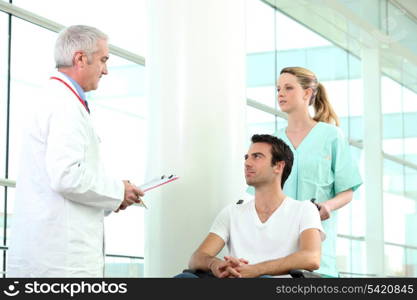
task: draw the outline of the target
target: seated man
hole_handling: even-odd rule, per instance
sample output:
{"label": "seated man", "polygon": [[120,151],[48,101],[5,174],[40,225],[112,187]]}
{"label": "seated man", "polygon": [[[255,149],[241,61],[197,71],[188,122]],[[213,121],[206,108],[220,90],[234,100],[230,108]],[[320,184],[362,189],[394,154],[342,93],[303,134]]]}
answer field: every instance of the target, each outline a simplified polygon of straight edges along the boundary
{"label": "seated man", "polygon": [[[315,205],[309,201],[297,201],[286,196],[282,190],[283,186],[291,171],[293,160],[293,155],[290,149],[282,140],[270,135],[254,135],[248,152],[245,156],[245,176],[247,184],[255,188],[255,199],[247,202],[240,200],[235,204],[227,206],[217,217],[207,237],[191,257],[188,268],[199,271],[200,276],[195,273],[185,272],[176,277],[209,277],[213,276],[221,278],[230,277],[249,277],[272,276],[286,274],[292,269],[301,269],[314,270],[319,268],[320,262],[321,241],[325,238],[318,211]],[[220,259],[215,256],[227,245],[230,255]]]}

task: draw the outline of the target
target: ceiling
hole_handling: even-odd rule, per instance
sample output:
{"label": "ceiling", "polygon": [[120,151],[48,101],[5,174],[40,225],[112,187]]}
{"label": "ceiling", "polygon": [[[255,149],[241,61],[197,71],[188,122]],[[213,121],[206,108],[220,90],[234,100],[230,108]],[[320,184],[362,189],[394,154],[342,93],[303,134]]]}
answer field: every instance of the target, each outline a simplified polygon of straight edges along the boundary
{"label": "ceiling", "polygon": [[406,10],[407,10],[411,17],[413,17],[416,21],[417,19],[417,1],[415,0],[394,0],[391,2],[395,2],[400,6]]}

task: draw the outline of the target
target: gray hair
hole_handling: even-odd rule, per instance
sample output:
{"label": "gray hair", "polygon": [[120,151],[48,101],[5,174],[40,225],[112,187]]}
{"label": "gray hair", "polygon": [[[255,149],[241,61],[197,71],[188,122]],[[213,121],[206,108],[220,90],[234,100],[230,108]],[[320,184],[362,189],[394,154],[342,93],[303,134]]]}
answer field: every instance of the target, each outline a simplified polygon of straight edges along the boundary
{"label": "gray hair", "polygon": [[99,40],[107,40],[108,36],[96,28],[88,26],[82,25],[73,25],[62,30],[59,34],[55,44],[55,51],[54,56],[55,58],[56,68],[65,67],[69,67],[73,66],[73,62],[74,54],[78,51],[82,51],[86,53],[89,63],[92,58],[92,54],[97,51],[97,44]]}

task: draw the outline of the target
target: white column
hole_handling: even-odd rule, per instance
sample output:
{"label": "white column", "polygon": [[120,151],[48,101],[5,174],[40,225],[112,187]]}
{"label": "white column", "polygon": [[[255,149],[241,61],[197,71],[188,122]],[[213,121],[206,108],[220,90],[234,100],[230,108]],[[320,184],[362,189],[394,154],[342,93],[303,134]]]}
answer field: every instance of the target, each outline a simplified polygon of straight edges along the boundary
{"label": "white column", "polygon": [[148,4],[149,12],[149,51],[146,61],[150,111],[150,135],[148,139],[149,150],[147,172],[148,176],[173,173],[180,176],[179,180],[149,193],[146,197],[149,209],[145,213],[145,277],[170,277],[179,273],[186,268],[190,257],[206,236],[215,217],[225,205],[237,201],[245,188],[243,172],[243,156],[246,150],[246,136],[245,113],[246,109],[245,80],[245,0],[149,0]]}
{"label": "white column", "polygon": [[383,132],[382,123],[381,96],[380,52],[377,46],[368,48],[364,47],[362,51],[362,70],[364,98],[364,113],[363,117],[364,127],[364,133],[365,187],[366,219],[366,230],[365,235],[367,266],[367,273],[382,276],[384,275],[384,233],[383,210],[383,165],[382,146]]}

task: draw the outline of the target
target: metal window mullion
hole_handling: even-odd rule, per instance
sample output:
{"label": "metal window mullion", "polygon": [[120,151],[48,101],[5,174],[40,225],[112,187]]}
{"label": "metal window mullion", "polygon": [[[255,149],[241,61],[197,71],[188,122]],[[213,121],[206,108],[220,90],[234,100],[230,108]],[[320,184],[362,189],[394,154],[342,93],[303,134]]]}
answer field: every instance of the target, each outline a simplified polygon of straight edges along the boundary
{"label": "metal window mullion", "polygon": [[105,257],[117,258],[134,259],[140,260],[144,260],[144,257],[142,256],[134,256],[128,255],[112,254],[105,254]]}
{"label": "metal window mullion", "polygon": [[[8,16],[8,45],[7,78],[7,88],[6,111],[6,142],[5,165],[5,177],[7,180],[9,171],[9,158],[10,136],[10,98],[11,76],[11,50],[12,20],[12,16],[10,13]],[[6,245],[7,237],[7,228],[8,204],[7,206],[8,200],[8,188],[6,185],[4,188],[4,207],[3,236],[3,245]],[[6,267],[6,251],[3,251],[3,277],[5,277]]]}

